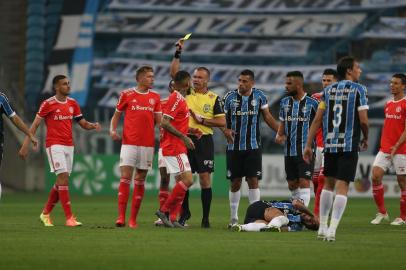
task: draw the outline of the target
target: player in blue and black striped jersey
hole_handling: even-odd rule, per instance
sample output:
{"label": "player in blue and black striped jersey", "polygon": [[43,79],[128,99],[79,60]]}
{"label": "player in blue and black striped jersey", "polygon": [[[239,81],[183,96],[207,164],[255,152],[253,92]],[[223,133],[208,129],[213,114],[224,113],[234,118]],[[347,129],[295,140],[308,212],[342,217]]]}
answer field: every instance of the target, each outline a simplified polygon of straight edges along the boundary
{"label": "player in blue and black striped jersey", "polygon": [[[37,147],[38,141],[32,134],[29,130],[29,129],[24,123],[21,119],[16,113],[10,104],[8,99],[4,93],[0,92],[0,166],[2,161],[3,155],[4,134],[4,130],[3,121],[2,115],[5,114],[17,128],[26,134],[30,139],[35,149]],[[0,186],[0,197],[1,195],[1,184]]]}
{"label": "player in blue and black striped jersey", "polygon": [[272,201],[258,201],[248,206],[245,217],[244,224],[240,225],[235,225],[230,228],[234,231],[248,231],[252,232],[265,231],[301,231],[305,227],[310,230],[317,230],[319,226],[319,223],[317,219],[309,209],[305,206],[301,200],[293,199],[294,200]]}
{"label": "player in blue and black striped jersey", "polygon": [[1,165],[3,154],[4,132],[3,119],[1,115],[4,114],[8,117],[15,126],[29,137],[34,147],[37,147],[38,141],[32,134],[22,120],[16,113],[10,104],[8,99],[4,93],[0,92],[0,164]]}
{"label": "player in blue and black striped jersey", "polygon": [[[317,130],[321,125],[323,126],[324,148],[324,169],[325,181],[323,189],[320,196],[320,228],[318,234],[319,238],[329,241],[335,241],[336,230],[343,214],[347,203],[347,195],[350,182],[354,181],[357,166],[358,156],[358,151],[367,148],[368,130],[368,117],[367,113],[368,107],[367,88],[357,82],[362,72],[359,64],[353,57],[345,57],[339,60],[337,67],[337,71],[340,81],[329,86],[324,89],[315,119],[310,129],[303,156],[306,161],[310,162],[312,158],[312,149],[313,140]],[[327,226],[329,214],[332,207],[331,219],[329,227]],[[337,192],[333,202],[334,192],[334,188]],[[361,139],[361,131],[363,135],[363,139]]]}
{"label": "player in blue and black striped jersey", "polygon": [[278,130],[276,141],[285,145],[285,165],[286,179],[288,183],[288,187],[292,194],[292,198],[301,198],[307,207],[310,201],[310,181],[312,177],[313,168],[312,164],[307,164],[303,159],[302,154],[307,139],[309,127],[315,116],[317,110],[318,104],[317,100],[307,95],[304,89],[303,82],[303,74],[299,71],[292,71],[287,73],[286,78],[286,84],[287,96],[281,100],[280,105],[279,119],[281,123]]}
{"label": "player in blue and black striped jersey", "polygon": [[240,74],[238,80],[238,89],[228,92],[223,99],[224,106],[224,110],[226,114],[226,127],[223,131],[228,143],[227,148],[227,178],[231,180],[229,197],[230,201],[231,220],[230,226],[238,222],[238,207],[241,195],[240,190],[243,176],[249,185],[249,193],[248,195],[250,204],[260,199],[260,192],[258,186],[258,181],[262,175],[262,158],[261,147],[260,124],[260,115],[262,115],[266,124],[277,132],[278,125],[276,121],[271,115],[267,99],[265,95],[261,90],[254,88],[255,80],[254,73],[250,70],[243,70]]}

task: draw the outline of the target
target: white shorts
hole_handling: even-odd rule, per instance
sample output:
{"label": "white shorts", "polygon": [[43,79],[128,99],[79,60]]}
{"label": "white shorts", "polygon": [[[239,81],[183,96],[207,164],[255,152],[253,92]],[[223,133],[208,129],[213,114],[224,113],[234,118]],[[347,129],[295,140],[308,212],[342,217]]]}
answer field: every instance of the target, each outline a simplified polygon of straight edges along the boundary
{"label": "white shorts", "polygon": [[390,154],[384,153],[380,151],[379,151],[374,161],[373,166],[376,166],[382,168],[385,172],[393,166],[395,170],[397,175],[406,175],[406,155],[404,154],[395,154],[393,160],[391,160]]}
{"label": "white shorts", "polygon": [[316,150],[316,152],[314,164],[314,171],[319,172],[317,171],[322,171],[324,167],[324,155],[323,150],[325,149],[321,147],[317,147]]}
{"label": "white shorts", "polygon": [[166,164],[164,160],[164,158],[162,154],[162,148],[159,148],[158,155],[158,168],[166,168]]}
{"label": "white shorts", "polygon": [[130,166],[139,169],[143,170],[147,170],[151,168],[152,166],[154,148],[152,147],[139,146],[131,145],[122,145],[120,153],[120,167],[123,166]]}
{"label": "white shorts", "polygon": [[46,151],[48,158],[50,169],[50,171],[56,173],[54,174],[58,175],[62,173],[67,173],[71,174],[72,170],[73,161],[74,153],[74,147],[72,146],[58,145],[53,145],[47,148],[46,147]]}
{"label": "white shorts", "polygon": [[181,155],[173,156],[164,156],[164,159],[168,173],[171,174],[179,174],[187,171],[191,171],[191,167],[188,158],[186,154],[179,154]]}

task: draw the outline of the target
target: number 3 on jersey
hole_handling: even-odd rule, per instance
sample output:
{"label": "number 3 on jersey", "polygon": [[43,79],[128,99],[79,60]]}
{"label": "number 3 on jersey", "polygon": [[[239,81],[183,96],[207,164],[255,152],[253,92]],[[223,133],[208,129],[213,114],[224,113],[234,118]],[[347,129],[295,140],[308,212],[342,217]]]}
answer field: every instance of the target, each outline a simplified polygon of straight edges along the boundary
{"label": "number 3 on jersey", "polygon": [[340,126],[342,119],[341,115],[342,115],[343,110],[343,106],[340,104],[335,104],[333,107],[334,118],[332,123],[334,128],[338,128]]}

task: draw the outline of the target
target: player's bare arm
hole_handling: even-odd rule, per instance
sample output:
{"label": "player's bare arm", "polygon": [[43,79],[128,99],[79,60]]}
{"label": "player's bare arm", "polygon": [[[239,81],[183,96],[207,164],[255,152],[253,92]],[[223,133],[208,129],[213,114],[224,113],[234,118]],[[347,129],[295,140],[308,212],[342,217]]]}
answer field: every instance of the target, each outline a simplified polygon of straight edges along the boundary
{"label": "player's bare arm", "polygon": [[236,132],[234,130],[226,128],[227,127],[221,127],[220,129],[223,133],[228,143],[230,144],[234,143],[234,139]]}
{"label": "player's bare arm", "polygon": [[120,119],[121,113],[122,112],[116,111],[115,112],[111,120],[110,125],[110,137],[114,140],[120,140],[121,138],[119,134],[117,132],[117,127]]}
{"label": "player's bare arm", "polygon": [[154,121],[155,125],[160,125],[160,124],[162,120],[162,112],[155,112],[154,115]]}
{"label": "player's bare arm", "polygon": [[[20,149],[18,154],[20,158],[24,160],[27,158],[28,154],[28,148],[30,141],[30,139],[27,135],[26,138],[24,140],[23,144]],[[31,134],[35,135],[38,128],[42,121],[42,118],[38,116],[36,116],[30,128],[30,130]]]}
{"label": "player's bare arm", "polygon": [[359,121],[360,119],[360,125],[363,136],[363,137],[360,142],[360,150],[363,151],[367,150],[368,146],[368,136],[369,130],[368,113],[367,115],[368,110],[364,109],[366,110],[362,110],[358,111]]}
{"label": "player's bare arm", "polygon": [[99,132],[101,129],[101,125],[97,122],[93,123],[89,122],[83,118],[77,123],[82,127],[80,128],[82,128],[86,130],[95,130]]}
{"label": "player's bare arm", "polygon": [[292,204],[295,208],[296,209],[302,213],[304,213],[311,216],[314,216],[312,212],[305,206],[301,200],[294,199],[293,201],[292,199]]}
{"label": "player's bare arm", "polygon": [[38,147],[38,139],[34,136],[26,125],[19,116],[15,114],[15,115],[10,118],[10,119],[15,126],[20,130],[27,135],[33,145],[33,149],[36,150]]}
{"label": "player's bare arm", "polygon": [[308,163],[310,163],[313,157],[312,147],[314,139],[318,129],[322,126],[323,115],[325,110],[325,104],[322,100],[320,103],[314,119],[310,127],[309,132],[306,143],[306,146],[303,152],[303,159]]}
{"label": "player's bare arm", "polygon": [[280,122],[280,124],[279,124],[275,140],[275,142],[282,145],[284,144],[286,140],[286,136],[284,132],[285,128],[285,126],[284,122]]}
{"label": "player's bare arm", "polygon": [[269,109],[269,107],[267,107],[261,110],[264,120],[270,128],[271,128],[276,132],[278,132],[278,123],[272,115]]}
{"label": "player's bare arm", "polygon": [[171,78],[174,78],[175,74],[180,70],[180,55],[182,51],[184,40],[182,39],[184,38],[180,39],[175,43],[176,50],[170,66],[170,72]]}
{"label": "player's bare arm", "polygon": [[406,126],[405,124],[405,128],[403,132],[396,143],[396,144],[391,147],[391,157],[393,160],[393,157],[395,154],[397,150],[406,140]]}
{"label": "player's bare arm", "polygon": [[185,144],[185,146],[189,149],[195,149],[195,147],[191,139],[176,129],[170,122],[172,120],[169,116],[165,115],[164,115],[161,122],[161,127],[163,128],[175,136],[181,139]]}

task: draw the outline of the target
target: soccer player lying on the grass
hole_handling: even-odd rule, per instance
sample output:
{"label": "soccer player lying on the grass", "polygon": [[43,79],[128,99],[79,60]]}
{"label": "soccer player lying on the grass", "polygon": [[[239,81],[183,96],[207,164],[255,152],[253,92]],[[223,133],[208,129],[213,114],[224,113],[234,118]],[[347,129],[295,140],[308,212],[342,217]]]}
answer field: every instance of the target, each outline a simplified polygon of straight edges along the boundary
{"label": "soccer player lying on the grass", "polygon": [[250,205],[247,209],[244,224],[240,225],[238,224],[231,227],[232,231],[247,231],[251,232],[268,231],[301,231],[305,227],[310,230],[318,230],[319,226],[318,220],[309,209],[305,206],[301,200],[297,199],[292,200],[274,201],[258,201]]}

